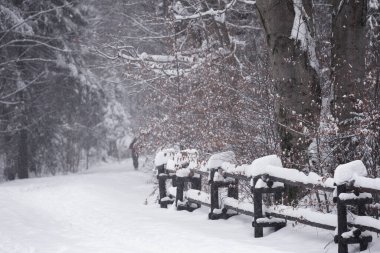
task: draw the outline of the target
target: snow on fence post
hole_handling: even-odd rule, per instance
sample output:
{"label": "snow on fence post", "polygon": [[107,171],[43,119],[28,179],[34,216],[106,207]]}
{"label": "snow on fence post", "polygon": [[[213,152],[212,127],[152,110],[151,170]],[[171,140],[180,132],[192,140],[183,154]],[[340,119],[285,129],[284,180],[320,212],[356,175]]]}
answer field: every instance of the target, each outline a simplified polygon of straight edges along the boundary
{"label": "snow on fence post", "polygon": [[360,187],[356,187],[355,182],[368,175],[366,168],[362,161],[357,160],[346,164],[339,165],[335,170],[334,177],[334,181],[337,186],[336,189],[337,194],[335,200],[337,203],[337,209],[338,221],[337,234],[334,238],[334,242],[338,244],[338,253],[347,253],[348,249],[347,244],[360,244],[360,251],[367,249],[368,243],[372,241],[372,236],[365,233],[364,228],[360,228],[360,223],[359,228],[355,227],[348,231],[347,224],[348,226],[347,217],[347,205],[353,205],[358,207],[358,217],[365,215],[365,204],[371,204],[373,200],[371,193],[364,193]]}
{"label": "snow on fence post", "polygon": [[253,191],[254,216],[254,220],[252,224],[252,225],[254,228],[254,237],[257,238],[263,237],[263,227],[257,226],[256,227],[257,222],[256,224],[257,219],[262,218],[263,218],[262,199],[262,194],[255,187],[255,186],[257,182],[260,177],[255,177],[253,180],[252,193]]}
{"label": "snow on fence post", "polygon": [[161,208],[167,208],[167,205],[173,203],[173,199],[172,198],[167,196],[166,181],[167,180],[171,178],[173,182],[173,186],[175,186],[175,175],[172,175],[168,173],[167,166],[168,161],[173,157],[175,152],[174,149],[164,149],[162,150],[157,152],[154,160],[155,168],[157,172],[157,177],[159,185],[159,203]]}
{"label": "snow on fence post", "polygon": [[263,237],[263,227],[274,227],[276,231],[286,226],[286,220],[282,219],[273,219],[267,212],[266,214],[267,218],[263,218],[263,212],[262,203],[263,199],[262,194],[275,194],[275,201],[278,201],[281,197],[281,195],[284,191],[284,184],[279,182],[275,182],[268,174],[262,174],[262,175],[255,177],[253,181],[254,183],[252,186],[252,191],[254,195],[254,220],[252,225],[255,229],[255,237]]}
{"label": "snow on fence post", "polygon": [[166,180],[171,179],[173,187],[175,186],[176,177],[177,176],[168,174],[165,168],[165,164],[158,166],[156,166],[157,173],[158,173],[157,177],[158,181],[159,197],[159,203],[161,208],[167,208],[167,205],[173,203],[173,199],[172,198],[167,196],[166,181]]}
{"label": "snow on fence post", "polygon": [[[334,242],[338,244],[338,253],[348,253],[348,244],[360,244],[360,250],[364,250],[368,247],[368,243],[372,241],[372,235],[366,234],[364,230],[380,233],[380,223],[370,224],[371,220],[361,216],[366,216],[365,204],[373,203],[372,195],[363,191],[379,194],[378,180],[366,178],[367,174],[364,164],[360,161],[355,161],[337,167],[334,174],[335,189],[334,194],[334,200],[337,204],[337,224],[334,221],[334,217],[330,215],[333,221],[323,222],[305,218],[294,210],[284,214],[280,213],[274,209],[267,209],[264,218],[263,209],[263,194],[274,194],[275,202],[279,201],[285,189],[294,186],[333,191],[332,181],[320,183],[321,178],[317,175],[305,175],[293,169],[285,169],[280,166],[267,168],[262,164],[257,164],[253,173],[237,174],[232,174],[228,167],[224,173],[225,165],[220,165],[220,161],[214,157],[214,159],[210,158],[207,167],[208,171],[194,169],[182,161],[181,168],[176,165],[178,169],[172,169],[173,162],[155,164],[158,173],[160,201],[161,207],[165,207],[175,201],[171,196],[167,197],[166,180],[171,179],[173,186],[177,185],[176,195],[175,203],[178,210],[184,210],[193,211],[202,204],[212,207],[208,216],[212,220],[232,217],[227,211],[233,211],[250,215],[254,217],[253,225],[255,238],[263,237],[263,227],[273,227],[277,230],[285,226],[287,220],[294,220],[307,225],[333,230],[337,226],[337,233],[334,238]],[[253,213],[250,207],[248,212],[245,206],[239,209],[238,192],[239,180],[252,180],[253,184],[251,188],[253,195]],[[347,205],[358,206],[356,220],[348,222],[347,211]],[[219,188],[227,188],[228,192],[228,197],[225,201],[224,208],[220,211]],[[201,191],[201,176],[209,176],[210,195]],[[184,198],[185,183],[191,183],[191,188],[198,191],[189,191],[187,195],[188,199]],[[348,226],[355,226],[349,232]],[[290,206],[283,206],[290,209]]]}
{"label": "snow on fence post", "polygon": [[226,178],[227,176],[223,171],[221,167],[217,167],[215,168],[211,168],[209,173],[210,195],[210,207],[211,209],[208,218],[212,220],[223,219],[227,219],[237,214],[238,213],[228,213],[228,209],[224,207],[220,210],[221,206],[219,199],[219,189],[223,188],[227,188],[227,197],[238,199],[238,179],[235,178],[232,182],[230,178]]}
{"label": "snow on fence post", "polygon": [[171,197],[170,193],[168,197],[167,195],[166,182],[166,180],[171,179],[173,183],[172,183],[174,186],[174,181],[176,177],[175,175],[165,174],[167,173],[162,173],[157,176],[159,187],[159,203],[161,208],[167,208],[168,203],[169,204],[173,204],[174,200],[172,195]]}
{"label": "snow on fence post", "polygon": [[346,184],[342,184],[337,186],[337,197],[336,199],[337,203],[338,225],[338,234],[334,238],[335,243],[338,243],[338,253],[347,253],[348,249],[347,244],[360,244],[360,251],[366,250],[368,246],[368,243],[372,241],[372,236],[365,233],[363,229],[353,227],[349,232],[347,226],[348,225],[347,218],[347,205],[357,205],[358,209],[358,216],[365,216],[365,204],[368,204],[372,202],[372,196],[367,193],[359,193],[355,187],[353,189],[356,194],[351,192],[352,188],[349,188],[349,193],[346,193],[348,189]]}
{"label": "snow on fence post", "polygon": [[188,201],[184,199],[185,193],[185,183],[188,189],[189,185],[190,182],[191,188],[197,187],[196,188],[200,189],[201,185],[201,178],[199,177],[194,177],[194,172],[186,168],[181,168],[183,169],[178,169],[176,172],[176,197],[175,204],[178,211],[185,210],[189,211],[191,212],[200,207],[200,205],[196,204],[196,206],[192,205]]}

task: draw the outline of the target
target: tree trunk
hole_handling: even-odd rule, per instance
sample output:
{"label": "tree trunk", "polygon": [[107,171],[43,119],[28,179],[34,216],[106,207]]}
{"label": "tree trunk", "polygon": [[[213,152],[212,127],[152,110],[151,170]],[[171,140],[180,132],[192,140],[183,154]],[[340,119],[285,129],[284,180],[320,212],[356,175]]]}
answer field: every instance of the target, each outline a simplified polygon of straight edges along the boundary
{"label": "tree trunk", "polygon": [[15,180],[16,178],[16,168],[14,159],[12,152],[11,145],[12,147],[12,138],[7,134],[5,137],[5,145],[7,148],[5,151],[5,166],[4,175],[6,179],[7,180]]}
{"label": "tree trunk", "polygon": [[[291,38],[293,25],[296,17],[295,8],[293,1],[265,0],[257,0],[256,3],[258,12],[267,36],[267,42],[269,49],[273,78],[275,82],[278,101],[276,105],[276,114],[278,122],[278,128],[282,143],[281,146],[283,153],[283,160],[286,166],[296,167],[300,169],[307,164],[307,149],[312,139],[311,133],[315,131],[319,124],[320,110],[320,88],[318,76],[315,65],[316,61],[312,64],[314,59],[312,59],[308,49],[302,48],[298,38]],[[308,12],[306,16],[311,17],[311,4],[304,0],[303,11]],[[300,23],[307,22],[307,28],[311,36],[312,19],[305,20],[300,20]]]}
{"label": "tree trunk", "polygon": [[163,13],[164,17],[167,17],[168,15],[168,11],[169,5],[168,1],[170,0],[163,0]]}
{"label": "tree trunk", "polygon": [[23,129],[24,130],[21,130],[19,134],[18,153],[18,161],[17,174],[19,179],[23,179],[28,178],[28,164],[29,158],[27,142],[27,130]]}
{"label": "tree trunk", "polygon": [[355,114],[362,112],[362,103],[365,96],[365,89],[364,85],[365,73],[366,21],[367,5],[367,1],[349,1],[333,0],[333,4],[334,12],[333,16],[332,59],[332,78],[334,90],[333,111],[333,116],[337,119],[340,136],[341,145],[338,149],[337,160],[338,163],[343,163],[356,158],[355,152],[356,142],[351,137],[358,125],[359,121]]}

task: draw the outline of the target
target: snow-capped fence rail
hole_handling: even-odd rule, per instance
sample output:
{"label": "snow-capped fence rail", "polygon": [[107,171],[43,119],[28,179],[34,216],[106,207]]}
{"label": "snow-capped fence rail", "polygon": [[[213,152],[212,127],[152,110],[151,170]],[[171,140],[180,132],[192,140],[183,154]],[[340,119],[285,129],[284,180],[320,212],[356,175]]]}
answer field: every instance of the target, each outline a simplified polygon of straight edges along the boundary
{"label": "snow-capped fence rail", "polygon": [[[234,166],[234,156],[232,152],[226,152],[211,156],[208,162],[201,165],[197,163],[198,153],[194,150],[187,150],[176,153],[171,150],[165,150],[156,156],[156,167],[158,174],[160,197],[159,201],[161,207],[165,207],[169,204],[175,204],[178,210],[184,210],[193,211],[201,205],[210,207],[209,219],[225,219],[237,214],[243,214],[255,217],[252,223],[255,237],[263,237],[263,227],[274,227],[276,230],[286,226],[287,221],[293,221],[310,226],[337,231],[333,241],[338,244],[338,253],[348,253],[347,244],[359,244],[361,250],[365,250],[373,238],[367,231],[380,233],[380,221],[365,214],[366,205],[373,203],[372,194],[380,194],[380,179],[367,178],[366,169],[360,160],[344,165],[338,166],[335,172],[334,178],[325,178],[313,173],[306,174],[294,169],[283,168],[280,159],[275,156],[268,156],[257,159],[250,165]],[[285,189],[289,185],[311,190],[321,190],[325,192],[333,192],[333,199],[337,206],[337,214],[317,212],[310,209],[296,208],[284,205],[273,205],[266,207],[263,203],[263,194],[272,194],[276,203],[280,202]],[[239,202],[239,181],[250,182],[253,195],[253,203]],[[176,186],[176,198],[171,194],[167,194],[166,184],[167,180],[172,180],[172,186]],[[202,179],[207,177],[210,188],[210,194],[202,191]],[[358,215],[347,215],[347,205],[356,206]],[[227,189],[227,197],[219,202],[219,193],[223,189]],[[184,185],[188,184],[187,190]]]}

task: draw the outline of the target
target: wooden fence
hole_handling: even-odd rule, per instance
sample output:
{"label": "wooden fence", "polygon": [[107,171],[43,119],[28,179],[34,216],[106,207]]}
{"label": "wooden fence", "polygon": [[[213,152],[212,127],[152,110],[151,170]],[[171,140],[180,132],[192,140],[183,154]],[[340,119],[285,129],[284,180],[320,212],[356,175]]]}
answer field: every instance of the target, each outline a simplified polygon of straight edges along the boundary
{"label": "wooden fence", "polygon": [[[168,171],[165,165],[157,166],[159,187],[159,201],[161,208],[166,208],[168,204],[175,204],[178,210],[185,210],[192,211],[202,205],[210,207],[209,219],[226,219],[236,214],[242,214],[254,217],[252,224],[255,237],[263,237],[263,227],[274,227],[276,230],[286,226],[287,221],[295,221],[302,224],[329,230],[335,230],[334,242],[338,244],[338,253],[348,253],[348,244],[360,244],[360,250],[364,250],[368,247],[368,243],[372,241],[372,235],[366,231],[380,233],[380,221],[376,219],[366,215],[366,205],[373,202],[372,194],[380,194],[380,187],[368,187],[379,183],[378,179],[365,178],[365,179],[339,185],[328,185],[322,182],[314,183],[305,182],[296,178],[291,179],[288,175],[280,176],[277,172],[274,176],[270,173],[261,174],[249,177],[241,174],[225,173],[226,180],[214,182],[213,177],[216,172],[217,168],[213,168],[207,172],[203,171],[195,171],[194,175],[182,177],[176,175],[175,171]],[[337,204],[337,214],[317,212],[306,209],[296,209],[292,206],[280,205],[274,205],[267,207],[263,204],[263,194],[274,194],[274,199],[278,201],[282,198],[285,188],[290,186],[313,190],[320,190],[334,193],[333,201]],[[239,182],[243,181],[253,182],[250,190],[253,194],[253,204],[245,203],[239,203]],[[167,197],[166,180],[171,180],[177,191]],[[210,193],[202,192],[202,177],[209,178]],[[223,203],[219,203],[219,192],[222,188],[227,189],[227,197],[223,199]],[[347,205],[357,210],[355,215],[350,215],[350,221],[347,217]],[[189,189],[185,192],[185,183],[189,183]]]}

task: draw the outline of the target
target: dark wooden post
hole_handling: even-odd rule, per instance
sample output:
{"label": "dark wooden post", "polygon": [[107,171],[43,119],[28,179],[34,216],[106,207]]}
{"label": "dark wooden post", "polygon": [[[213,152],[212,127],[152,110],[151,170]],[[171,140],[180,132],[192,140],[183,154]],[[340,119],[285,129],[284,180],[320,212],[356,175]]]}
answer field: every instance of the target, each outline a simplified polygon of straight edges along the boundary
{"label": "dark wooden post", "polygon": [[[358,209],[358,214],[359,216],[363,216],[367,215],[365,213],[365,203],[363,202],[359,202]],[[367,249],[368,247],[368,241],[364,240],[361,240],[360,243],[360,251],[363,251]]]}
{"label": "dark wooden post", "polygon": [[262,193],[256,190],[255,186],[259,178],[257,177],[253,179],[254,183],[252,187],[252,188],[254,204],[254,220],[253,224],[254,228],[254,237],[256,238],[263,237],[263,227],[261,227],[255,226],[256,222],[257,219],[263,217],[262,210]]}
{"label": "dark wooden post", "polygon": [[214,181],[213,180],[216,169],[211,169],[209,174],[210,194],[211,210],[209,214],[209,219],[210,219],[214,216],[212,215],[214,210],[214,209],[219,208],[219,203],[218,188]]}
{"label": "dark wooden post", "polygon": [[167,176],[165,172],[165,165],[161,165],[156,167],[157,172],[157,176],[159,187],[159,203],[161,208],[167,208],[167,204],[161,202],[161,198],[162,199],[166,197],[166,178]]}
{"label": "dark wooden post", "polygon": [[[191,186],[191,188],[197,190],[201,191],[202,187],[201,182],[202,184],[202,177],[200,174],[199,177],[194,177],[190,178]],[[200,208],[201,205],[198,202],[197,207],[198,208]]]}
{"label": "dark wooden post", "polygon": [[215,169],[211,169],[210,172],[209,176],[210,178],[209,183],[210,185],[212,181],[213,183],[213,179],[215,174]]}
{"label": "dark wooden post", "polygon": [[346,205],[343,201],[339,201],[339,194],[341,193],[345,193],[346,191],[346,186],[347,185],[343,184],[337,186],[337,195],[338,199],[337,204],[337,208],[338,224],[337,222],[338,230],[338,253],[346,253],[348,252],[348,248],[347,244],[342,242],[341,237],[341,235],[345,232],[347,232],[347,209]]}
{"label": "dark wooden post", "polygon": [[211,213],[212,214],[214,210],[215,209],[219,208],[219,202],[218,187],[216,183],[215,182],[211,182]]}
{"label": "dark wooden post", "polygon": [[173,187],[177,187],[177,180],[178,180],[176,175],[174,175],[176,174],[172,175],[172,185]]}
{"label": "dark wooden post", "polygon": [[163,174],[159,174],[158,176],[159,190],[159,198],[160,207],[163,208],[167,208],[167,204],[162,202],[161,200],[166,197],[166,183],[167,175]]}
{"label": "dark wooden post", "polygon": [[158,176],[163,173],[165,173],[165,165],[161,165],[156,167],[157,173]]}
{"label": "dark wooden post", "polygon": [[239,180],[237,179],[235,179],[235,183],[230,185],[228,188],[228,197],[231,197],[235,199],[238,199],[238,189],[239,183],[238,185]]}
{"label": "dark wooden post", "polygon": [[185,181],[184,178],[180,177],[177,177],[176,183],[177,187],[176,192],[176,205],[178,208],[178,201],[179,201],[183,202],[183,198],[184,186]]}

